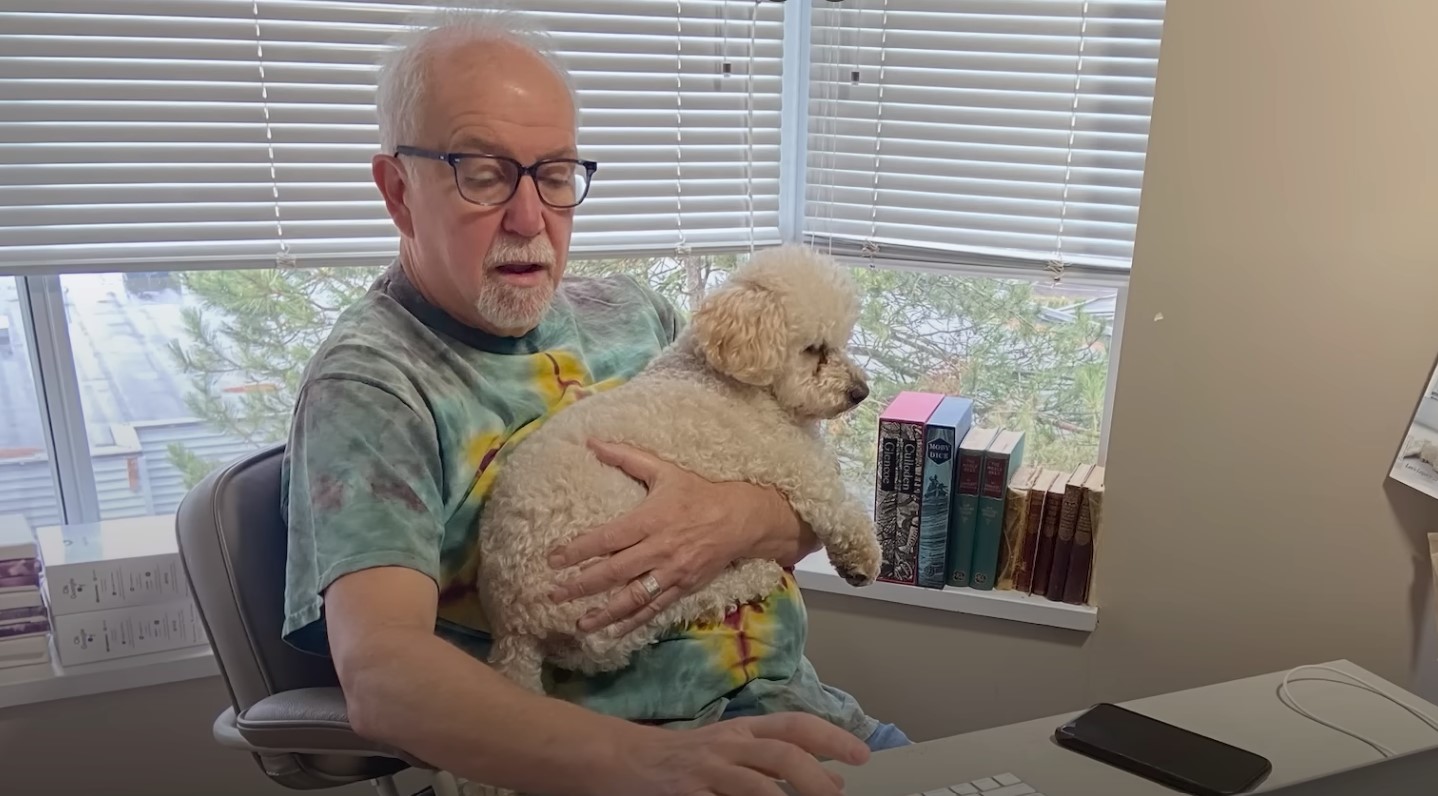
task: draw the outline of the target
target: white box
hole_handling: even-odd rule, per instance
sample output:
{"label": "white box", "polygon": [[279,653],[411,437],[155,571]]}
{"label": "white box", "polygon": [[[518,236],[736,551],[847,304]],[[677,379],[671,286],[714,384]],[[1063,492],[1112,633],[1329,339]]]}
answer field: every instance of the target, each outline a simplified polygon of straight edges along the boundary
{"label": "white box", "polygon": [[157,604],[188,598],[190,593],[179,558],[173,518],[146,517],[40,528],[37,532],[44,571],[42,575],[52,616],[122,607]]}
{"label": "white box", "polygon": [[182,600],[163,604],[137,606],[59,616],[54,618],[53,632],[57,654],[62,665],[69,666],[208,644],[208,639],[192,600]]}

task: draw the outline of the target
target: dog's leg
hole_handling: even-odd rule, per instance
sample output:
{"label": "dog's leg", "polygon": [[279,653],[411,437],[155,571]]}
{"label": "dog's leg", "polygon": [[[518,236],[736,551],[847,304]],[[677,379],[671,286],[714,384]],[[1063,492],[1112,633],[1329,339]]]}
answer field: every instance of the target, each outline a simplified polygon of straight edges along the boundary
{"label": "dog's leg", "polygon": [[497,638],[490,659],[490,666],[509,679],[532,692],[540,694],[544,693],[542,674],[543,657],[539,640],[533,636],[516,634],[506,634]]}
{"label": "dog's leg", "polygon": [[854,586],[869,586],[878,576],[882,555],[874,524],[862,505],[849,495],[844,484],[837,474],[837,463],[826,453],[816,451],[811,455],[800,456],[785,463],[792,468],[772,481],[785,493],[794,511],[807,522],[826,549],[829,559],[839,575]]}

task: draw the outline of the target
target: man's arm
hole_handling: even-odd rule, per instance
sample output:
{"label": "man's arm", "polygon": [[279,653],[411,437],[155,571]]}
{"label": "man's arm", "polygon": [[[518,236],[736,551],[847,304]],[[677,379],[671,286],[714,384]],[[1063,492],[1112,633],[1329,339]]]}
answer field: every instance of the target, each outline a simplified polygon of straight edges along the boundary
{"label": "man's arm", "polygon": [[357,733],[405,750],[431,764],[479,782],[549,793],[568,792],[619,752],[616,745],[632,729],[627,723],[594,714],[570,704],[533,695],[434,634],[437,588],[426,575],[401,567],[380,567],[343,576],[328,588],[325,600],[331,651],[346,699],[350,719]]}
{"label": "man's arm", "polygon": [[867,748],[852,735],[815,717],[795,714],[732,720],[694,731],[670,731],[632,724],[526,691],[434,634],[437,588],[429,577],[403,567],[365,569],[339,578],[326,591],[327,622],[331,648],[353,727],[362,735],[389,744],[468,780],[519,791],[574,796],[674,796],[699,792],[737,796],[782,794],[771,778],[785,779],[803,796],[839,796],[841,781],[818,765],[815,755],[858,764],[867,759]]}

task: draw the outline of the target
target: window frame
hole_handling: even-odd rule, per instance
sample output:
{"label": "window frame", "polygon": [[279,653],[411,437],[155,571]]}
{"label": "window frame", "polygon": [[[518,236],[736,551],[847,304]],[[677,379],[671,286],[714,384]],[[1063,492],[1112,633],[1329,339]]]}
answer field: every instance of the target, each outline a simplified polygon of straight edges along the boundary
{"label": "window frame", "polygon": [[[21,298],[22,331],[33,354],[32,363],[45,445],[64,523],[99,522],[101,514],[79,383],[64,306],[60,272],[15,274]],[[806,4],[791,4],[793,15],[786,10],[784,23],[779,198],[779,232],[782,241],[795,242],[805,239],[808,138],[808,106],[812,17]],[[924,271],[965,278],[1042,280],[1047,278],[1043,263],[1020,261],[988,261],[959,254],[941,255],[931,252],[887,252],[871,257],[850,247],[833,246],[830,253],[845,265]],[[1070,266],[1062,275],[1064,283],[1114,289],[1117,294],[1103,410],[1100,422],[1097,464],[1106,464],[1122,342],[1130,272],[1126,270]],[[118,260],[109,267],[100,264],[64,270],[63,274],[128,270]],[[265,267],[253,261],[211,265],[220,270]],[[712,253],[745,252],[751,247],[737,244]],[[194,264],[168,269],[161,267],[152,270],[194,270]],[[373,258],[360,258],[353,265],[373,265]],[[626,256],[650,256],[654,252],[635,250]],[[825,248],[827,241],[810,241]]]}

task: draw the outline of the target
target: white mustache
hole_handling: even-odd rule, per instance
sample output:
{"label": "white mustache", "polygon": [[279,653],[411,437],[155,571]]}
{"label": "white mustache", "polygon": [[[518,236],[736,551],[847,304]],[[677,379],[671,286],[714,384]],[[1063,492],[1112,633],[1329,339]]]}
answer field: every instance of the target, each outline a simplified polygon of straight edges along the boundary
{"label": "white mustache", "polygon": [[494,268],[509,263],[536,263],[551,269],[555,264],[556,254],[548,239],[542,236],[526,240],[511,238],[501,238],[496,240],[487,254],[485,261],[486,268]]}

